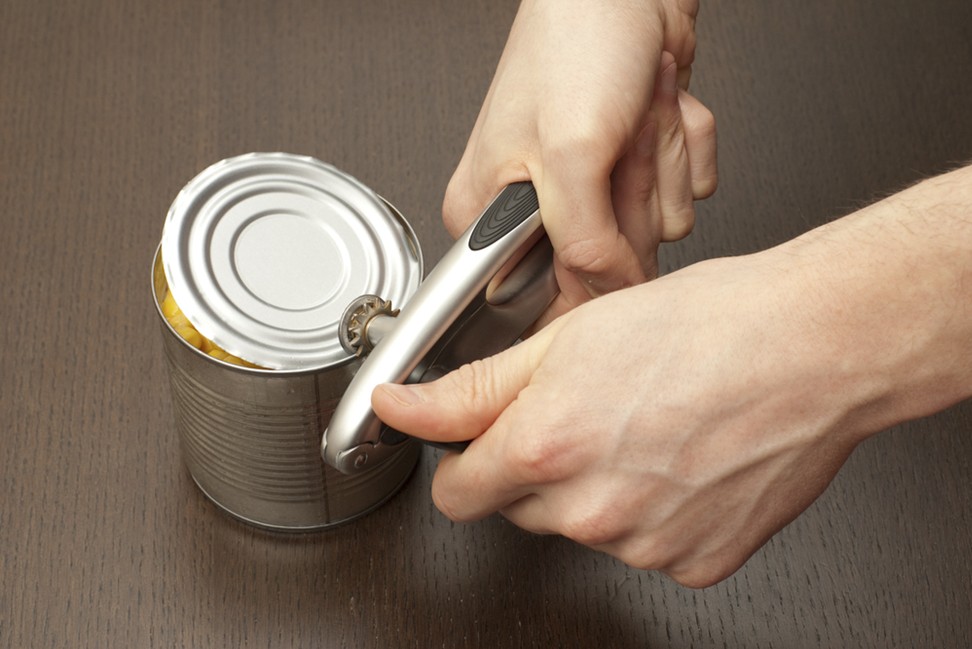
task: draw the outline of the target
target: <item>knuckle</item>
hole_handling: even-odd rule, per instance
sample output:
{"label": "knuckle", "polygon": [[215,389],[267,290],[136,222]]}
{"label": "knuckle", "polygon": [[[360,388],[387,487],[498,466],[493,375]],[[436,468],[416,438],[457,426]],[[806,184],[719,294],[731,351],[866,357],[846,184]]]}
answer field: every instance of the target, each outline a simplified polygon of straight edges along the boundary
{"label": "knuckle", "polygon": [[511,441],[510,445],[505,450],[505,463],[523,484],[545,484],[561,480],[574,472],[576,465],[574,455],[553,428],[535,428]]}
{"label": "knuckle", "polygon": [[646,534],[634,541],[626,544],[619,549],[617,557],[630,567],[641,570],[657,570],[663,566],[666,558],[666,550],[653,534]]}
{"label": "knuckle", "polygon": [[681,585],[688,588],[697,589],[707,588],[720,582],[732,574],[735,570],[728,570],[716,565],[711,565],[707,562],[698,562],[685,568],[675,569],[669,569],[665,571],[668,576]]}
{"label": "knuckle", "polygon": [[583,160],[585,168],[598,174],[606,176],[614,162],[612,148],[604,146],[606,142],[617,142],[621,137],[621,132],[612,129],[617,121],[606,116],[600,116],[592,112],[575,115],[567,128],[560,120],[551,120],[547,127],[541,129],[540,138],[541,151],[540,156],[544,168],[551,169],[575,168],[579,160]]}
{"label": "knuckle", "polygon": [[679,0],[677,5],[680,11],[693,20],[695,19],[699,11],[699,0]]}
{"label": "knuckle", "polygon": [[590,238],[573,240],[560,248],[557,254],[558,261],[570,272],[592,275],[603,275],[611,270],[613,263],[613,255],[611,251],[602,241]]}
{"label": "knuckle", "polygon": [[708,198],[714,194],[718,186],[718,174],[714,171],[710,173],[701,174],[697,177],[693,175],[692,182],[692,191],[694,199],[699,200]]}
{"label": "knuckle", "polygon": [[461,366],[453,372],[447,375],[450,391],[459,395],[459,402],[466,405],[467,409],[472,409],[484,403],[491,403],[497,394],[497,387],[494,381],[494,375],[490,370],[485,360],[478,359]]}
{"label": "knuckle", "polygon": [[431,490],[431,497],[434,505],[445,517],[454,522],[468,522],[473,519],[463,511],[461,498],[465,490],[460,489],[456,489],[446,485],[442,479],[442,474],[438,471],[433,479]]}
{"label": "knuckle", "polygon": [[447,186],[443,200],[442,211],[442,219],[447,231],[455,237],[462,233],[465,228],[473,217],[471,213],[472,206],[469,199],[469,193],[459,179],[458,174],[453,176]]}
{"label": "knuckle", "polygon": [[692,552],[683,554],[678,560],[669,562],[661,568],[672,579],[683,586],[690,588],[705,588],[721,582],[735,573],[748,557],[748,554],[740,554],[737,548],[724,547],[704,553]]}
{"label": "knuckle", "polygon": [[667,213],[663,216],[662,229],[662,240],[667,242],[680,240],[688,236],[694,228],[695,222],[695,212],[693,207],[690,205],[674,210],[674,213]]}
{"label": "knuckle", "polygon": [[455,504],[452,499],[454,491],[444,487],[441,473],[437,472],[433,478],[432,485],[430,490],[433,503],[438,510],[449,519],[458,522],[459,518],[455,508]]}
{"label": "knuckle", "polygon": [[670,10],[667,16],[667,28],[676,35],[675,42],[679,45],[677,54],[690,57],[694,55],[696,40],[695,27],[700,7],[700,0],[677,0],[669,6]]}
{"label": "knuckle", "polygon": [[444,493],[442,489],[433,486],[431,494],[433,502],[436,508],[448,519],[457,522],[461,522],[461,517],[455,511],[449,498],[448,493]]}
{"label": "knuckle", "polygon": [[599,506],[565,516],[561,524],[562,528],[561,533],[566,537],[576,542],[589,547],[596,547],[611,543],[621,536],[625,529],[617,507],[610,507]]}

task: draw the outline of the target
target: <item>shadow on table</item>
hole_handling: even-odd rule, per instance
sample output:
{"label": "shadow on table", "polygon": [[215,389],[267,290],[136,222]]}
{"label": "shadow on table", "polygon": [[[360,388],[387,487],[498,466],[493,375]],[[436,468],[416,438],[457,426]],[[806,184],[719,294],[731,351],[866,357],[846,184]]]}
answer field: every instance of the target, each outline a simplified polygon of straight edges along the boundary
{"label": "shadow on table", "polygon": [[656,573],[635,571],[614,560],[558,537],[542,537],[525,532],[498,517],[467,525],[452,524],[435,510],[427,493],[433,467],[426,460],[401,494],[377,511],[360,520],[320,533],[293,535],[268,533],[237,522],[200,497],[194,504],[212,510],[200,518],[212,524],[185,532],[189,537],[179,552],[190,569],[195,601],[186,604],[186,615],[203,610],[207,619],[193,620],[200,630],[194,637],[213,637],[263,646],[420,647],[637,647],[672,646],[666,604],[682,590]]}

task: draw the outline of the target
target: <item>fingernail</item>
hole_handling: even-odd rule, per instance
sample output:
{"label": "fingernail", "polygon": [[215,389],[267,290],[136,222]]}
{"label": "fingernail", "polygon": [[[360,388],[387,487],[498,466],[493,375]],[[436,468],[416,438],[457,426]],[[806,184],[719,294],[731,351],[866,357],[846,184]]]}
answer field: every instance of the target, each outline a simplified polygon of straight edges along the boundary
{"label": "fingernail", "polygon": [[419,389],[409,386],[397,384],[383,384],[378,387],[387,393],[393,400],[404,406],[412,406],[417,404],[423,402]]}

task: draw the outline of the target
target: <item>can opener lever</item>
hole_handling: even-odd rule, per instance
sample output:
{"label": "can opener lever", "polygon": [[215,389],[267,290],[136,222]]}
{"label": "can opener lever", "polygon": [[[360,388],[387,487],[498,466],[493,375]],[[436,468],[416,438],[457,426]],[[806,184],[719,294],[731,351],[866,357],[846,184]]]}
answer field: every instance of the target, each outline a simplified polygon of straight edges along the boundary
{"label": "can opener lever", "polygon": [[[371,409],[371,393],[381,383],[413,383],[433,380],[466,363],[492,355],[512,345],[552,302],[558,292],[552,261],[553,249],[542,227],[537,196],[531,182],[517,182],[504,188],[463,235],[456,241],[399,313],[378,296],[362,296],[347,308],[340,337],[347,350],[361,354],[369,352],[335,410],[322,439],[322,456],[328,464],[349,475],[379,465],[411,438],[383,424]],[[469,443],[436,445],[459,451]]]}

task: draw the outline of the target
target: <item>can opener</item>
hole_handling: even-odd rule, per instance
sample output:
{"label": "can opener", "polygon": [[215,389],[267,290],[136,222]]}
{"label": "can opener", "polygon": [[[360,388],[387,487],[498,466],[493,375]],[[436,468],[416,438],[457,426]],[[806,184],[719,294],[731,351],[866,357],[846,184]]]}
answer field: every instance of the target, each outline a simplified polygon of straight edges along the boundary
{"label": "can opener", "polygon": [[[542,227],[536,191],[530,182],[517,182],[505,187],[449,250],[399,312],[379,296],[361,296],[346,308],[340,334],[345,350],[365,358],[335,410],[322,439],[322,456],[326,462],[347,475],[371,469],[395,453],[412,438],[383,424],[371,409],[371,393],[382,383],[414,383],[433,380],[466,363],[498,353],[516,342],[529,325],[535,322],[559,292],[553,269],[553,249]],[[463,450],[468,443],[429,444],[451,450]]]}

